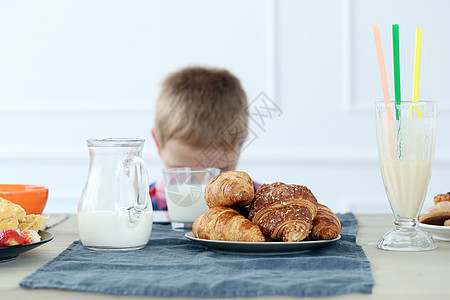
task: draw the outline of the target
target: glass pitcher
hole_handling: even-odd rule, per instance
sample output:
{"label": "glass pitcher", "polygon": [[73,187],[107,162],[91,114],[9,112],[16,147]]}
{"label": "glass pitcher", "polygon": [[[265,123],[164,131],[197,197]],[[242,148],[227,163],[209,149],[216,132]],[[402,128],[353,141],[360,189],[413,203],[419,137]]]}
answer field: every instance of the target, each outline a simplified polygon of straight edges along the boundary
{"label": "glass pitcher", "polygon": [[88,178],[79,202],[77,215],[80,240],[86,248],[121,250],[139,249],[145,247],[150,238],[153,221],[153,215],[151,201],[149,201],[149,180],[142,154],[145,139],[89,139],[87,142],[90,158]]}

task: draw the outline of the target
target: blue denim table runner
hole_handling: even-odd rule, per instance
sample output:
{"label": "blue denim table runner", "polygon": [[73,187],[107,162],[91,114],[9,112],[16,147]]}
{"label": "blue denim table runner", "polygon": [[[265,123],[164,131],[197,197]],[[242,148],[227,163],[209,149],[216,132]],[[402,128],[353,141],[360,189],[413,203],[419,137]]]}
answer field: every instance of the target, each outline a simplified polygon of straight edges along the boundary
{"label": "blue denim table runner", "polygon": [[374,283],[369,262],[361,246],[356,244],[357,219],[352,213],[338,214],[343,226],[340,240],[328,246],[301,253],[282,255],[246,255],[223,253],[210,250],[184,237],[184,232],[173,231],[170,225],[154,224],[151,238],[146,248],[135,251],[98,251],[85,249],[79,241],[75,241],[57,257],[22,280],[19,285],[28,289],[49,288],[110,294],[170,297],[254,297],[264,295],[279,295],[324,297],[356,292],[371,293]]}

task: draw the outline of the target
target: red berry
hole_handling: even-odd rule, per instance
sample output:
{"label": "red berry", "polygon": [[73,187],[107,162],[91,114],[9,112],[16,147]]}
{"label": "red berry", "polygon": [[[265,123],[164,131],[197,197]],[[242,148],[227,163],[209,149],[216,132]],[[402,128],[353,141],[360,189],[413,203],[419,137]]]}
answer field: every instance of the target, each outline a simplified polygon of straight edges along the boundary
{"label": "red berry", "polygon": [[28,244],[40,241],[41,239],[38,233],[34,230],[25,230],[20,233],[20,234],[23,239],[24,244]]}
{"label": "red berry", "polygon": [[8,229],[7,229],[0,232],[0,247],[14,246],[23,244],[23,239],[20,235],[16,230]]}

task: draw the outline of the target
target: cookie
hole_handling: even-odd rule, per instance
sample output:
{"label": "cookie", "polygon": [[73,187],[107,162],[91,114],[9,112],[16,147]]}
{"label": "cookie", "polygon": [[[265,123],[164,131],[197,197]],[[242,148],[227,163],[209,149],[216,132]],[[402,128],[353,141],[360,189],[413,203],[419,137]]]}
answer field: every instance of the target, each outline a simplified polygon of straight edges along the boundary
{"label": "cookie", "polygon": [[424,214],[419,215],[418,220],[419,218],[419,222],[432,225],[444,225],[444,221],[450,219],[450,201],[443,201],[445,202],[440,202],[437,204],[429,208],[427,212]]}

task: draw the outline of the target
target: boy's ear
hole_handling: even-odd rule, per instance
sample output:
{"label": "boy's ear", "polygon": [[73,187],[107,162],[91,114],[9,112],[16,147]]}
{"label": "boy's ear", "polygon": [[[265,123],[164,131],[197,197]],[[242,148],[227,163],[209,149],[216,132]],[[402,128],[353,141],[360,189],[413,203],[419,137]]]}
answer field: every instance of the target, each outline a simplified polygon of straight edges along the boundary
{"label": "boy's ear", "polygon": [[161,155],[161,148],[159,142],[157,138],[156,133],[154,128],[151,129],[151,134],[155,142],[157,148],[158,154],[159,155]]}

